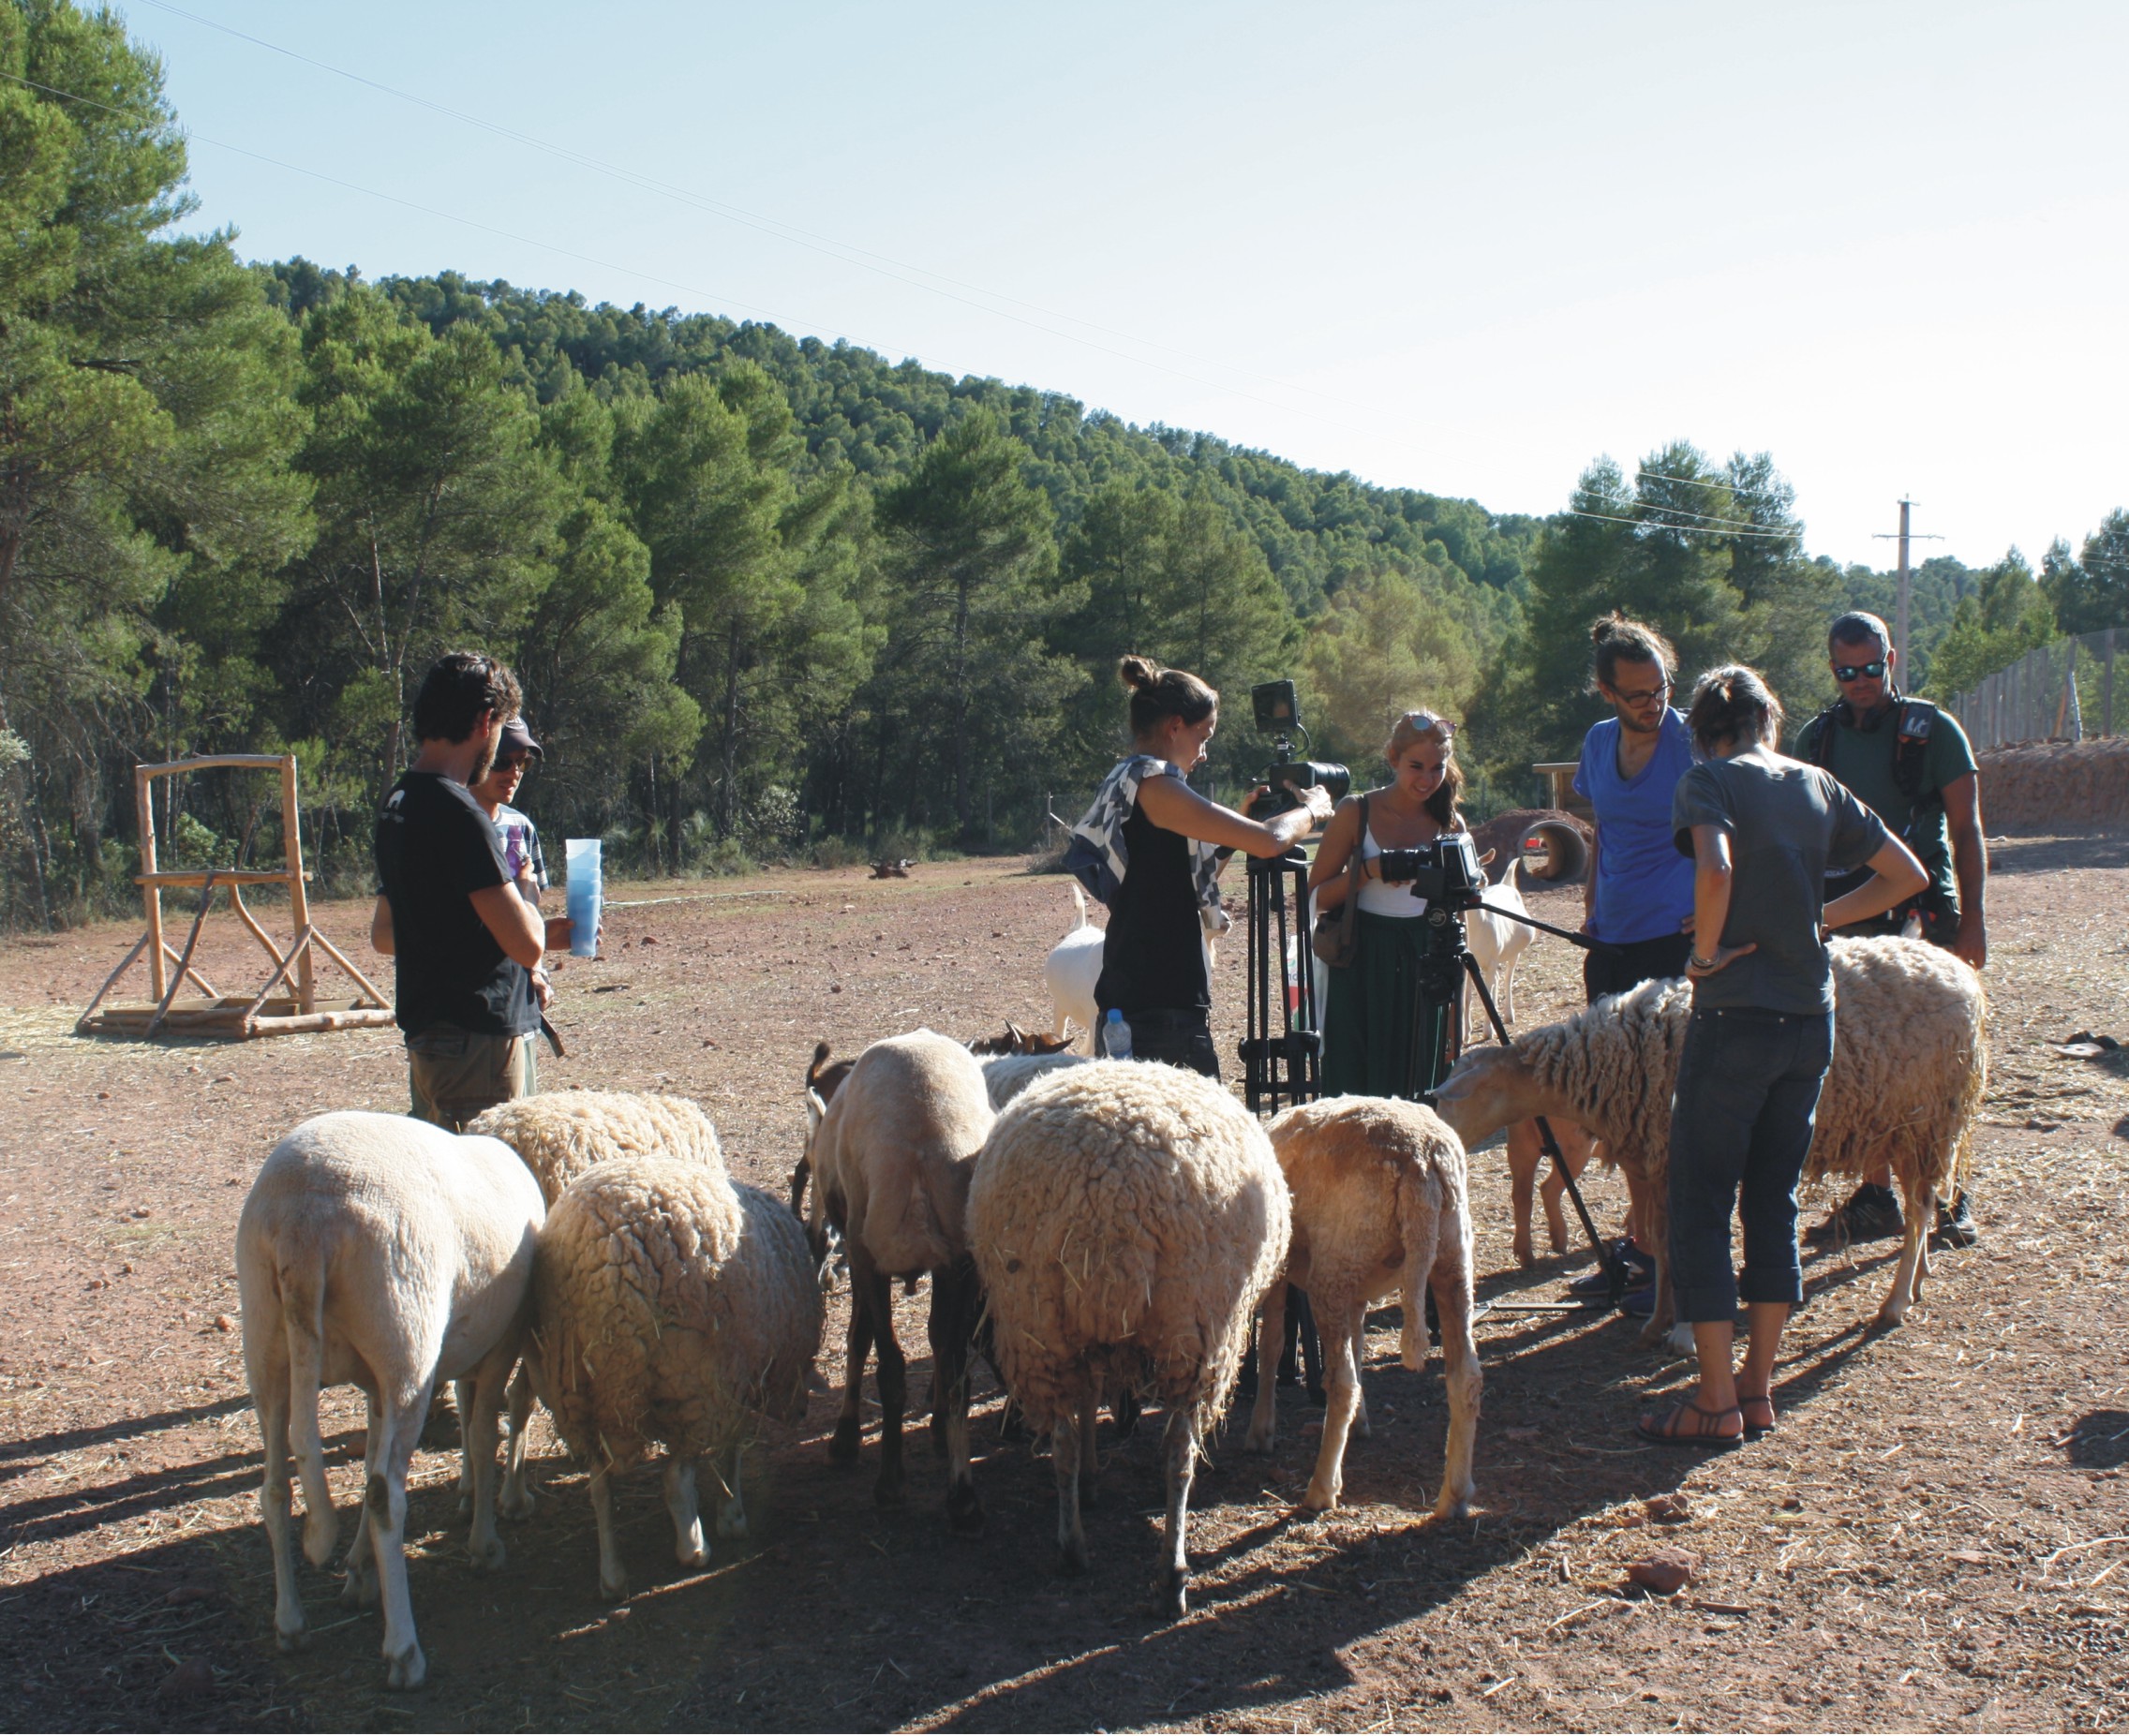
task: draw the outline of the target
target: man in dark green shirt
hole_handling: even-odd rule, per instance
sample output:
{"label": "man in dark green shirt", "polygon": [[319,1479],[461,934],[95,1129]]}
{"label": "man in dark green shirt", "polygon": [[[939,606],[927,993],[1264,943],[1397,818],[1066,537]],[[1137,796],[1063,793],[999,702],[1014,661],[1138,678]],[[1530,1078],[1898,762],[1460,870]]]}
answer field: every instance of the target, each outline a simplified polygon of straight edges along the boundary
{"label": "man in dark green shirt", "polygon": [[[1913,850],[1931,882],[1915,901],[1852,932],[1900,933],[1911,915],[1919,922],[1922,935],[1979,969],[1986,963],[1986,853],[1981,823],[1977,769],[1970,743],[1958,720],[1931,704],[1899,694],[1897,680],[1898,655],[1881,618],[1858,611],[1839,616],[1829,630],[1829,663],[1842,698],[1799,732],[1795,757],[1826,767]],[[1845,1205],[1808,1234],[1814,1241],[1862,1240],[1900,1235],[1904,1224],[1888,1166],[1868,1180]],[[1939,1212],[1938,1236],[1952,1246],[1970,1246],[1977,1239],[1964,1190]],[[1845,879],[1830,876],[1825,890],[1829,900],[1850,888]]]}

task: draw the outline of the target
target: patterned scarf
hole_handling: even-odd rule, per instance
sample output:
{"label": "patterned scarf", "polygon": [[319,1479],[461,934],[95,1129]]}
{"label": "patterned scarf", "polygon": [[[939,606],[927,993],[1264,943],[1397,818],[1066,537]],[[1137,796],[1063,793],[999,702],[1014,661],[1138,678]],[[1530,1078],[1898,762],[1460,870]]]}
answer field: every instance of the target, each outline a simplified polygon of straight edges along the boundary
{"label": "patterned scarf", "polygon": [[[1111,907],[1129,868],[1124,828],[1136,805],[1140,782],[1150,777],[1161,775],[1184,776],[1177,765],[1151,755],[1134,755],[1118,764],[1104,780],[1088,810],[1072,830],[1064,856],[1064,866],[1102,904]],[[1208,933],[1224,933],[1230,925],[1221,904],[1217,877],[1220,866],[1216,846],[1202,840],[1189,840],[1193,849],[1192,876],[1201,924]]]}

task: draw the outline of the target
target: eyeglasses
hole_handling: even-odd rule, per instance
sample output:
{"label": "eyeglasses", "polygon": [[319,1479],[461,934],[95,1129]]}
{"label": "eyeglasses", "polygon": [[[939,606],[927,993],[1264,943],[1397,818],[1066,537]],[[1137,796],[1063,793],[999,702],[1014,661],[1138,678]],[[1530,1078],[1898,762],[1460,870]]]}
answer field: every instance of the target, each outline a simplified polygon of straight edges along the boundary
{"label": "eyeglasses", "polygon": [[1672,690],[1674,683],[1667,679],[1652,689],[1631,691],[1612,690],[1619,702],[1630,705],[1642,705],[1653,700],[1660,700]]}
{"label": "eyeglasses", "polygon": [[1838,682],[1848,682],[1866,677],[1874,679],[1883,676],[1887,667],[1885,660],[1878,659],[1860,664],[1838,664],[1833,666],[1832,673]]}
{"label": "eyeglasses", "polygon": [[1423,709],[1409,711],[1404,715],[1404,722],[1413,726],[1421,733],[1435,733],[1445,738],[1454,735],[1457,728],[1452,721]]}

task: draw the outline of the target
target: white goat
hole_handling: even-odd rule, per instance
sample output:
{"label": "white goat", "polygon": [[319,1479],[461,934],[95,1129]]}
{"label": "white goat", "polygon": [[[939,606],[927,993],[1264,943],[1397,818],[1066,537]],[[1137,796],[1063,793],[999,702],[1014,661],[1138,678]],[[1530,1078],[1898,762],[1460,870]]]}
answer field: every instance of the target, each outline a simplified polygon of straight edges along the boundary
{"label": "white goat", "polygon": [[1089,1037],[1089,1053],[1098,1053],[1093,1038],[1100,1018],[1095,1003],[1095,987],[1102,970],[1105,931],[1089,922],[1085,895],[1076,881],[1069,885],[1077,911],[1077,925],[1049,952],[1044,964],[1044,982],[1053,1003],[1053,1019],[1050,1033],[1051,1039],[1076,1041],[1070,1028],[1075,1021]]}
{"label": "white goat", "polygon": [[[368,1396],[362,1525],[347,1558],[346,1600],[365,1605],[382,1597],[389,1687],[420,1687],[426,1670],[410,1611],[404,1552],[408,1470],[438,1382],[471,1376],[472,1403],[464,1417],[472,1480],[470,1552],[476,1568],[499,1568],[505,1553],[495,1528],[498,1411],[529,1320],[534,1246],[545,1214],[537,1180],[510,1147],[492,1137],[455,1135],[404,1116],[342,1111],[306,1120],[269,1153],[240,1213],[236,1250],[246,1364],[265,1452],[261,1508],[275,1560],[276,1637],[286,1652],[307,1643],[290,1534],[290,1449],[305,1493],[305,1553],[315,1566],[329,1562],[338,1530],[325,1475],[318,1401],[321,1386],[354,1383]],[[512,1488],[504,1508],[519,1510],[521,1491]]]}
{"label": "white goat", "polygon": [[[1513,976],[1522,954],[1536,937],[1536,929],[1504,913],[1528,913],[1520,887],[1521,854],[1512,855],[1500,882],[1488,887],[1483,895],[1485,904],[1495,909],[1472,909],[1466,919],[1467,946],[1496,1002],[1504,1022],[1512,1024],[1514,1018]],[[1486,1036],[1484,1010],[1474,993],[1469,1008],[1478,1036]]]}

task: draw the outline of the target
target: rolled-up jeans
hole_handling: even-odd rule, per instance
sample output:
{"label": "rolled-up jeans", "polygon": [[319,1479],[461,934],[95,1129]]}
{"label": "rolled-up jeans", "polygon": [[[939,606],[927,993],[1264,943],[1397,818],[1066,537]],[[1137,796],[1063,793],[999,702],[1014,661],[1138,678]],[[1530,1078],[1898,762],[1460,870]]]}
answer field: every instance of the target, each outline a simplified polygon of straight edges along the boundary
{"label": "rolled-up jeans", "polygon": [[[1796,1237],[1796,1190],[1813,1136],[1816,1110],[1832,1052],[1835,1016],[1788,1014],[1754,1008],[1694,1009],[1680,1059],[1673,1108],[1668,1171],[1669,1272],[1680,1322],[1730,1321],[1739,1301],[1795,1304],[1803,1298]],[[1730,1222],[1734,1209],[1742,1216],[1745,1259],[1741,1275],[1732,1269]]]}

